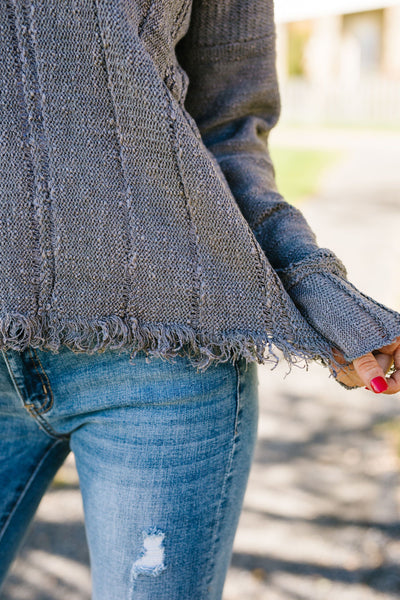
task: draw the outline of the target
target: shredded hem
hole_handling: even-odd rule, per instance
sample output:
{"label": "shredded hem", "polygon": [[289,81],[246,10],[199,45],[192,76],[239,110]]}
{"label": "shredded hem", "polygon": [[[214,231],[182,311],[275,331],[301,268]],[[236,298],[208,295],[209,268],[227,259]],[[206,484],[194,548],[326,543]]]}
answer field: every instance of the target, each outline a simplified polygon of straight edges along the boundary
{"label": "shredded hem", "polygon": [[327,367],[336,364],[329,342],[321,337],[321,342],[312,348],[308,349],[295,342],[275,337],[266,331],[258,332],[234,330],[216,333],[200,331],[181,324],[141,323],[136,318],[113,315],[103,318],[88,319],[80,317],[65,319],[49,314],[29,316],[19,313],[8,313],[0,318],[0,349],[23,351],[29,346],[57,353],[61,346],[66,346],[75,352],[92,354],[110,349],[126,349],[130,351],[130,358],[134,359],[138,352],[144,351],[147,356],[170,360],[179,355],[186,355],[194,367],[204,370],[212,364],[238,360],[243,357],[246,361],[262,364],[270,363],[275,367],[281,358],[276,351],[280,351],[290,368],[294,365],[308,368],[309,361],[316,361]]}

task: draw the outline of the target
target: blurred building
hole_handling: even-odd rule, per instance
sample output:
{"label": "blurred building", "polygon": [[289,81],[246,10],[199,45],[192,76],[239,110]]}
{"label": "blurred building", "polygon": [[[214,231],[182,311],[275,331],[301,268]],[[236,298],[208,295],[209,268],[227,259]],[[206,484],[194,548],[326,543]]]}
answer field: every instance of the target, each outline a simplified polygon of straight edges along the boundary
{"label": "blurred building", "polygon": [[292,121],[314,121],[350,123],[400,125],[400,2],[380,2],[376,0],[317,0],[304,0],[300,3],[296,0],[275,0],[275,12],[278,36],[278,65],[283,103],[282,117]]}

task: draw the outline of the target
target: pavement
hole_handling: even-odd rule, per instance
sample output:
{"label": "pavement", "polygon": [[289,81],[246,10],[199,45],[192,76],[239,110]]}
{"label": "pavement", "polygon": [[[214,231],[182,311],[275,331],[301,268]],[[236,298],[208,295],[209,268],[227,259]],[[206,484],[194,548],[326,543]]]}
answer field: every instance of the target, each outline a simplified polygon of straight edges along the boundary
{"label": "pavement", "polygon": [[[390,600],[400,598],[400,396],[375,395],[364,390],[345,390],[329,377],[325,369],[313,364],[308,371],[294,367],[291,374],[282,362],[273,372],[267,365],[259,366],[260,417],[257,446],[224,593],[224,600]],[[319,193],[300,207],[317,235],[319,244],[333,249],[346,265],[350,280],[364,292],[390,307],[400,310],[400,134],[385,132],[286,129],[282,127],[275,132],[271,143],[291,146],[342,149],[343,156],[322,178]],[[9,574],[1,596],[1,600],[90,600],[90,576],[88,555],[84,532],[82,506],[74,463],[71,455],[56,477],[55,483],[43,498],[25,543]]]}

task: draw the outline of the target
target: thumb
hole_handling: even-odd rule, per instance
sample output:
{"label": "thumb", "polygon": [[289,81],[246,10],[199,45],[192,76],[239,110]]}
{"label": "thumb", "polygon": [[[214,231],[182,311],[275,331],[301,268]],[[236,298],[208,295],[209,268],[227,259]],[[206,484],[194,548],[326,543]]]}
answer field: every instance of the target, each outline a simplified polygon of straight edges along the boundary
{"label": "thumb", "polygon": [[375,356],[371,353],[368,353],[353,361],[353,365],[359,377],[366,386],[372,391],[376,393],[380,393],[386,391],[388,387],[388,384],[385,378],[385,373],[384,371],[377,361]]}

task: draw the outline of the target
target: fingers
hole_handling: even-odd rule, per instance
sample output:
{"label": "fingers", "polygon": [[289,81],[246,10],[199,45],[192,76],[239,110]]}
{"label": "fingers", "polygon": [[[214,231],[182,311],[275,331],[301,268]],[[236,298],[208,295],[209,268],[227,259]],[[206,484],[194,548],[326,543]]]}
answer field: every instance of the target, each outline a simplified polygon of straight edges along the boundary
{"label": "fingers", "polygon": [[393,355],[394,365],[396,369],[396,370],[400,370],[400,344],[394,351]]}
{"label": "fingers", "polygon": [[388,384],[388,389],[385,393],[391,394],[396,393],[400,390],[400,346],[395,349],[393,355],[393,359],[395,370],[387,380]]}
{"label": "fingers", "polygon": [[[400,345],[397,340],[396,342],[373,353],[369,353],[359,358],[355,359],[352,363],[348,364],[341,353],[337,350],[333,348],[333,353],[337,362],[344,367],[334,374],[337,380],[349,387],[364,387],[375,393],[393,394],[400,391]],[[396,370],[387,379],[385,376],[393,364]]]}
{"label": "fingers", "polygon": [[[336,379],[343,383],[349,387],[365,387],[375,393],[395,393],[400,390],[400,373],[398,371],[395,379],[393,374],[390,378],[386,379],[385,376],[393,363],[392,356],[379,353],[375,355],[371,353],[354,360],[353,362],[346,366],[336,374]],[[398,360],[400,364],[400,352],[399,352]]]}
{"label": "fingers", "polygon": [[373,354],[377,362],[382,369],[386,375],[392,366],[393,364],[393,359],[392,355],[384,354],[383,354],[379,352],[374,352]]}
{"label": "fingers", "polygon": [[386,379],[386,380],[388,384],[388,389],[383,393],[388,394],[392,394],[396,393],[400,391],[400,371],[396,371],[389,377],[391,378]]}
{"label": "fingers", "polygon": [[388,384],[385,377],[385,372],[378,362],[376,358],[371,352],[354,360],[353,364],[358,376],[364,384],[366,386],[372,391],[376,393],[382,393],[388,389]]}
{"label": "fingers", "polygon": [[395,371],[388,379],[385,376],[393,362],[394,357],[396,370],[400,364],[400,353],[398,348],[393,356],[382,354],[373,355],[372,353],[367,354],[353,361],[355,370],[358,376],[370,391],[377,393],[393,394],[400,391],[400,371]]}
{"label": "fingers", "polygon": [[357,375],[356,375],[354,370],[346,369],[348,370],[342,370],[338,372],[334,375],[336,380],[344,384],[349,388],[358,387],[363,387],[364,385]]}
{"label": "fingers", "polygon": [[334,357],[337,364],[343,365],[343,369],[338,369],[337,366],[330,368],[332,374],[336,380],[342,383],[350,388],[353,387],[359,387],[363,385],[362,381],[359,378],[354,368],[353,363],[348,363],[345,359],[342,353],[337,348],[332,348],[332,353]]}

